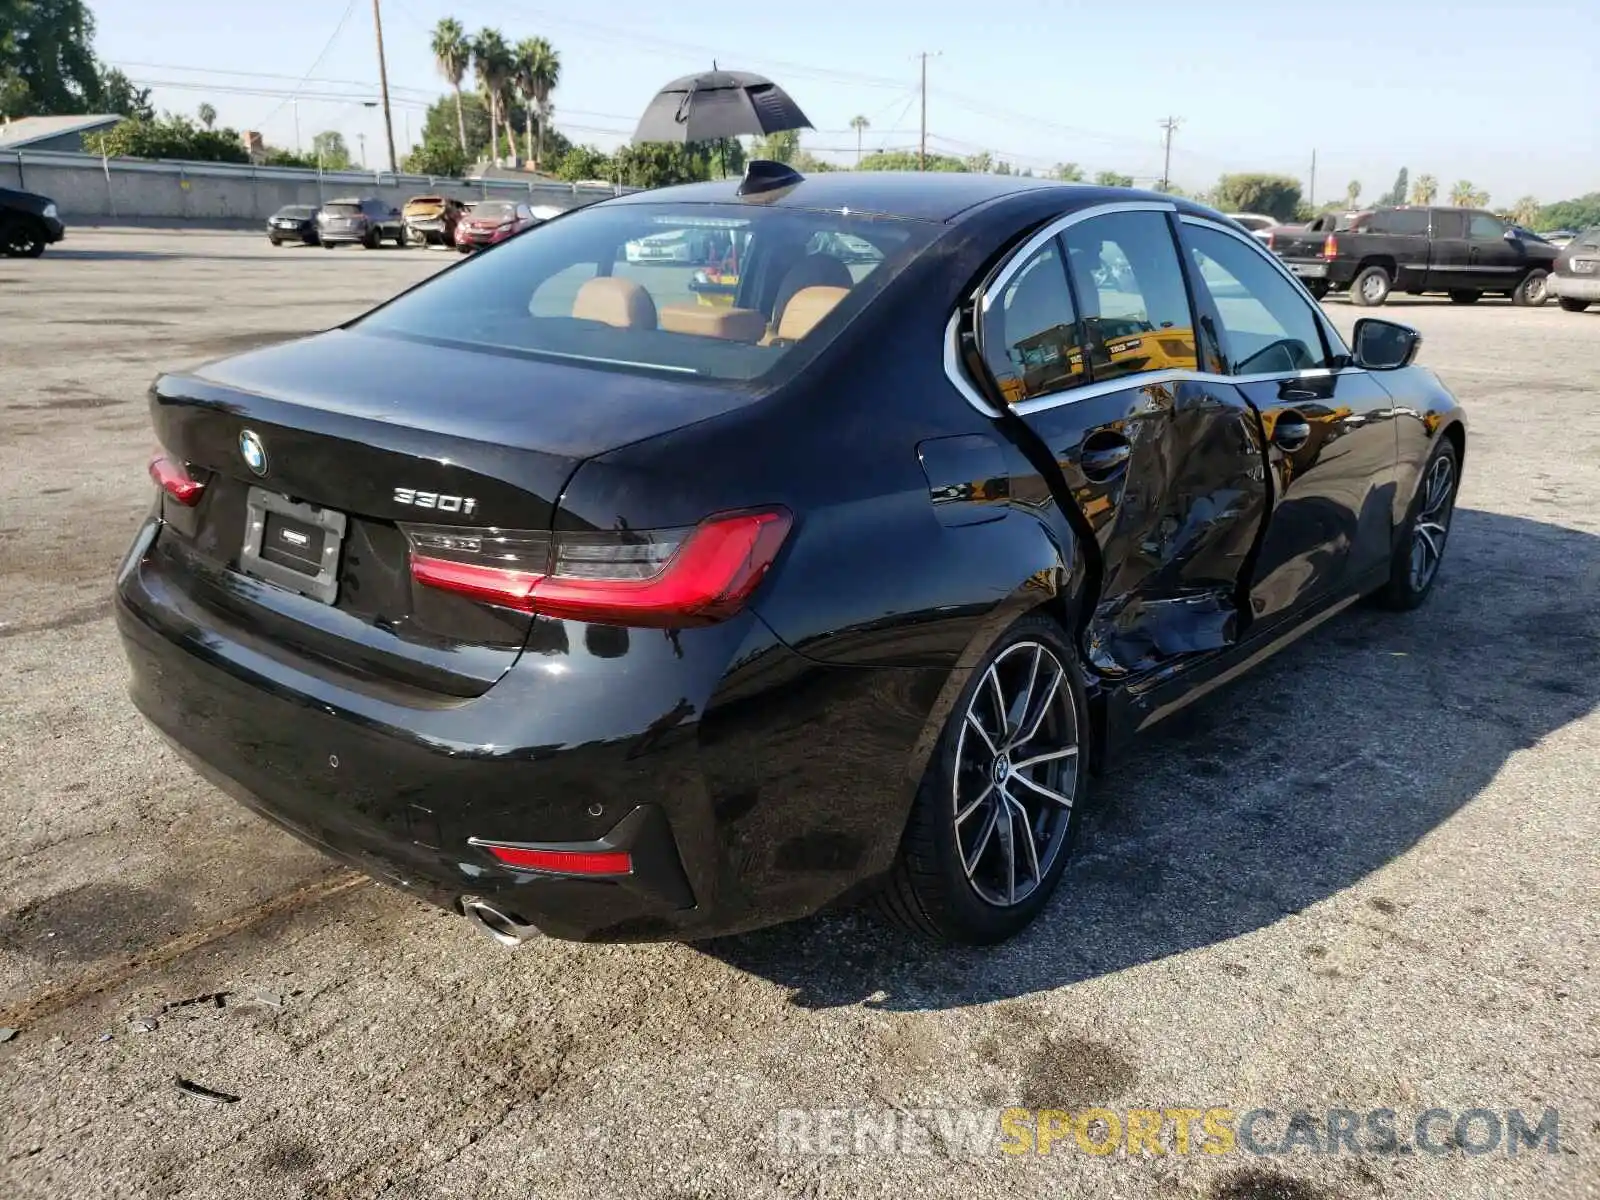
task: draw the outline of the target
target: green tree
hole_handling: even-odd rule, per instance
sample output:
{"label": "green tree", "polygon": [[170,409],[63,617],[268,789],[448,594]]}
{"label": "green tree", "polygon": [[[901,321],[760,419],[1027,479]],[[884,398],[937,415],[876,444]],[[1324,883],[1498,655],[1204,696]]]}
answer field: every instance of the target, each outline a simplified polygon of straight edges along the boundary
{"label": "green tree", "polygon": [[1553,203],[1544,207],[1540,213],[1535,227],[1540,230],[1572,229],[1581,230],[1600,225],[1600,191],[1585,194],[1581,197]]}
{"label": "green tree", "polygon": [[150,88],[138,88],[124,72],[116,68],[108,68],[101,74],[100,85],[101,96],[98,108],[107,113],[115,113],[132,118],[150,121],[155,119],[155,111],[150,102]]}
{"label": "green tree", "polygon": [[1390,191],[1379,198],[1378,203],[1382,205],[1401,205],[1406,203],[1409,192],[1409,176],[1407,167],[1400,167],[1394,185]]}
{"label": "green tree", "polygon": [[1287,176],[1263,173],[1241,173],[1221,176],[1214,194],[1215,205],[1225,211],[1260,213],[1284,222],[1294,219],[1302,198],[1299,180]]}
{"label": "green tree", "polygon": [[1048,174],[1049,178],[1065,182],[1083,182],[1086,177],[1083,168],[1074,162],[1057,163]]}
{"label": "green tree", "polygon": [[242,163],[250,161],[239,134],[231,128],[205,129],[186,116],[166,114],[156,120],[125,119],[104,133],[87,135],[84,139],[85,147],[92,153],[113,157]]}
{"label": "green tree", "polygon": [[981,151],[966,157],[966,168],[969,172],[982,174],[993,173],[994,169],[994,159],[989,151]]}
{"label": "green tree", "polygon": [[1489,200],[1488,192],[1478,190],[1469,180],[1460,180],[1451,188],[1450,203],[1455,206],[1474,208],[1487,207]]}
{"label": "green tree", "polygon": [[833,164],[817,157],[805,149],[801,149],[796,155],[792,165],[797,171],[804,175],[808,175],[832,172],[840,169]]}
{"label": "green tree", "polygon": [[426,140],[409,154],[404,163],[404,170],[409,173],[436,176],[460,177],[468,165],[467,156],[456,138],[437,138]]}
{"label": "green tree", "polygon": [[1108,170],[1102,170],[1096,174],[1094,182],[1101,186],[1109,187],[1130,188],[1135,184],[1131,176]]}
{"label": "green tree", "polygon": [[200,122],[208,131],[214,127],[217,117],[216,109],[209,102],[202,102],[197,109],[197,114]]}
{"label": "green tree", "polygon": [[92,49],[94,26],[92,14],[82,0],[0,0],[0,109],[12,116],[45,115],[94,111],[102,106],[102,73]]}
{"label": "green tree", "polygon": [[315,169],[317,164],[314,156],[295,151],[270,146],[265,147],[261,161],[264,166],[291,167],[307,169]]}
{"label": "green tree", "polygon": [[[473,68],[489,112],[489,156],[492,162],[500,157],[498,132],[501,117],[505,110],[504,100],[513,69],[513,59],[502,34],[497,30],[485,27],[472,41]],[[516,146],[512,143],[510,156],[514,157]]]}
{"label": "green tree", "polygon": [[773,133],[756,139],[752,148],[751,157],[790,164],[799,150],[800,135],[798,130],[787,130]]}
{"label": "green tree", "polygon": [[708,156],[701,146],[650,142],[623,147],[616,156],[616,163],[625,184],[642,188],[653,188],[688,182],[704,181],[710,177]]}
{"label": "green tree", "polygon": [[1357,207],[1362,190],[1362,184],[1356,180],[1352,180],[1347,184],[1346,195],[1346,207],[1352,210]]}
{"label": "green tree", "polygon": [[543,167],[544,136],[551,110],[550,97],[559,83],[561,67],[559,55],[545,38],[537,37],[523,40],[517,44],[513,58],[515,83],[524,104],[527,120],[530,127],[537,119],[538,131],[538,145],[535,153],[531,132],[528,135],[528,157],[538,169]]}
{"label": "green tree", "polygon": [[315,135],[312,140],[313,152],[319,165],[326,170],[346,170],[351,168],[352,160],[350,152],[342,133],[335,131],[325,131]]}
{"label": "green tree", "polygon": [[1542,206],[1535,196],[1525,195],[1517,201],[1510,211],[1510,217],[1513,222],[1527,228],[1531,228],[1539,218]]}
{"label": "green tree", "polygon": [[1433,204],[1438,194],[1438,182],[1432,174],[1422,174],[1410,188],[1409,201],[1412,205],[1428,206]]}
{"label": "green tree", "polygon": [[[866,156],[860,164],[860,169],[878,171],[916,171],[921,169],[919,155],[914,151],[879,151]],[[928,154],[926,160],[927,171],[966,172],[968,168],[964,160],[956,157],[936,154]]]}
{"label": "green tree", "polygon": [[862,157],[862,146],[864,133],[870,126],[870,120],[865,115],[857,115],[850,120],[849,127],[856,132],[858,141],[856,165],[859,168]]}
{"label": "green tree", "polygon": [[473,54],[463,26],[455,18],[445,17],[436,24],[431,35],[431,50],[437,69],[450,84],[454,95],[459,146],[464,156],[469,152],[462,98],[461,83]]}
{"label": "green tree", "polygon": [[614,172],[613,159],[592,145],[571,147],[561,158],[556,172],[561,179],[571,182],[580,182],[612,179]]}

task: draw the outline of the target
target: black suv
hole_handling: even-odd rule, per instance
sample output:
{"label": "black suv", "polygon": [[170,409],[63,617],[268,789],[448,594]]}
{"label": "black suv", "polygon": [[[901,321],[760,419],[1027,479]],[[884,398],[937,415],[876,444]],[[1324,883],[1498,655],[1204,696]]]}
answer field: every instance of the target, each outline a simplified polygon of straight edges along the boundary
{"label": "black suv", "polygon": [[63,240],[65,230],[54,202],[40,195],[0,187],[0,253],[7,257],[40,257],[46,245]]}
{"label": "black suv", "polygon": [[1541,306],[1549,296],[1547,282],[1559,251],[1550,244],[1522,232],[1489,212],[1460,208],[1403,206],[1377,209],[1337,218],[1326,215],[1305,227],[1272,229],[1266,243],[1317,297],[1348,287],[1352,304],[1382,305],[1394,288],[1412,295],[1443,292],[1455,303],[1472,303],[1485,294],[1506,294],[1518,305]]}
{"label": "black suv", "polygon": [[317,236],[324,249],[331,249],[337,244],[358,243],[375,250],[383,240],[392,240],[396,246],[406,246],[407,232],[400,209],[378,198],[347,198],[330,201],[323,205],[316,218]]}

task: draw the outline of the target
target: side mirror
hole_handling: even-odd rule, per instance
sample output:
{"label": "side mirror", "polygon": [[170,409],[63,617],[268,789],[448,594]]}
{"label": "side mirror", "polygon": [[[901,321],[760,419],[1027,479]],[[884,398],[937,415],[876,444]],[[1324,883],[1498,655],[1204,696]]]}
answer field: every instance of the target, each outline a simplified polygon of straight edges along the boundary
{"label": "side mirror", "polygon": [[1422,343],[1421,333],[1410,327],[1377,318],[1364,318],[1356,322],[1353,335],[1353,358],[1355,365],[1372,370],[1393,370],[1408,366],[1414,361]]}

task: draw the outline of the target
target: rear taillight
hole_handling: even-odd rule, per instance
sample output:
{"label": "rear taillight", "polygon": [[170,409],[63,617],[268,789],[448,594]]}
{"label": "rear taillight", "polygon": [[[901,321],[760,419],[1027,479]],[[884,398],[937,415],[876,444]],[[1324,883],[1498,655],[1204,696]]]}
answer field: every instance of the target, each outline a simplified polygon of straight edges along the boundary
{"label": "rear taillight", "polygon": [[205,484],[191,477],[185,467],[163,455],[158,455],[151,460],[148,470],[150,475],[166,494],[184,506],[192,507],[198,503],[204,490]]}
{"label": "rear taillight", "polygon": [[511,867],[578,875],[627,875],[632,873],[631,855],[626,851],[572,851],[545,849],[490,843],[473,838],[471,843],[485,849],[500,862]]}
{"label": "rear taillight", "polygon": [[1338,248],[1336,236],[1330,233],[1325,240],[1322,252],[1323,257],[1330,259],[1336,258],[1338,254]]}
{"label": "rear taillight", "polygon": [[1275,249],[1275,233],[1268,229],[1263,239],[1266,246],[1269,250]]}
{"label": "rear taillight", "polygon": [[712,517],[693,528],[556,535],[432,526],[401,526],[411,544],[411,575],[418,583],[468,596],[479,601],[554,617],[606,624],[671,627],[711,623],[737,614],[774,561],[792,523],[788,513],[779,509]]}

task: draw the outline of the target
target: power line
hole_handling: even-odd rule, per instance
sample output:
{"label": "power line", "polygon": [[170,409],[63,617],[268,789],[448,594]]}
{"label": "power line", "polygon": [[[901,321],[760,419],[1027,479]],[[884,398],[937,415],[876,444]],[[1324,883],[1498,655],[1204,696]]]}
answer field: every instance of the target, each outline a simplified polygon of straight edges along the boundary
{"label": "power line", "polygon": [[[333,31],[296,89],[296,93],[306,80],[310,78],[321,64],[342,32],[356,5],[356,0],[348,0],[347,5]],[[279,114],[289,102],[288,98],[278,104],[258,126],[264,126]]]}

